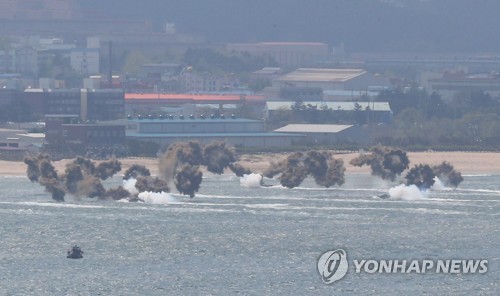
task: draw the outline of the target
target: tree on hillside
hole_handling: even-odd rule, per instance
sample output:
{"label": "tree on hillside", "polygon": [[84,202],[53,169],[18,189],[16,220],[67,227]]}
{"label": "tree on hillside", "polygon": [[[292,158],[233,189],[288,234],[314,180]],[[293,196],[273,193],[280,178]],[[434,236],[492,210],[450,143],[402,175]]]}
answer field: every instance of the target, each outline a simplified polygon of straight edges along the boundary
{"label": "tree on hillside", "polygon": [[232,52],[228,54],[215,51],[211,49],[203,48],[197,49],[188,49],[185,53],[183,59],[183,63],[193,67],[194,70],[200,72],[209,72],[213,73],[215,72],[234,73],[238,74],[252,72],[267,66],[276,66],[277,64],[272,58],[265,56],[255,56],[248,53],[247,52],[243,53]]}
{"label": "tree on hillside", "polygon": [[133,76],[138,76],[141,74],[142,70],[142,65],[147,63],[151,60],[140,51],[136,50],[133,51],[128,53],[124,61],[123,72]]}

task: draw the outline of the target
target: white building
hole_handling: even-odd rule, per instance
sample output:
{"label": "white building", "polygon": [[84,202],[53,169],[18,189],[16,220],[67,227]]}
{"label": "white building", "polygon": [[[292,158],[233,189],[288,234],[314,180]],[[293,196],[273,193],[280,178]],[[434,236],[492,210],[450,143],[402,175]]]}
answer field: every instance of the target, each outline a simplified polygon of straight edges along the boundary
{"label": "white building", "polygon": [[99,74],[99,48],[81,48],[79,49],[75,49],[71,51],[70,58],[71,68],[80,74],[87,75]]}
{"label": "white building", "polygon": [[290,124],[273,131],[277,133],[292,134],[304,136],[303,143],[308,143],[314,145],[320,144],[324,145],[347,144],[357,144],[366,145],[371,144],[372,141],[367,129],[361,126],[349,125],[319,124]]}
{"label": "white building", "polygon": [[320,88],[324,91],[335,90],[349,90],[366,91],[375,86],[382,87],[389,87],[390,85],[389,80],[383,76],[371,74],[362,69],[331,69],[309,68],[301,68],[273,80],[273,88],[281,89],[288,87],[316,87]]}

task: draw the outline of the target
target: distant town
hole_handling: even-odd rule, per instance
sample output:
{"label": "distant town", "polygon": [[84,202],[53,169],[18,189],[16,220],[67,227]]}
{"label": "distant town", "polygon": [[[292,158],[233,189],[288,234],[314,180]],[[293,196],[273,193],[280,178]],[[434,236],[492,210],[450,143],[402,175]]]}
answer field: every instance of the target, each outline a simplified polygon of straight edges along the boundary
{"label": "distant town", "polygon": [[500,55],[423,53],[351,53],[343,43],[263,41],[243,43],[211,43],[203,37],[178,32],[175,23],[165,22],[159,31],[147,23],[131,20],[101,19],[86,20],[66,1],[47,1],[28,1],[22,6],[0,2],[9,9],[1,9],[0,22],[3,29],[0,38],[0,159],[21,159],[27,153],[50,152],[55,158],[82,155],[97,159],[128,156],[155,156],[160,150],[177,141],[195,141],[206,143],[216,140],[225,141],[244,151],[285,151],[302,147],[313,147],[343,150],[359,150],[378,144],[402,147],[411,150],[496,150],[500,141]]}

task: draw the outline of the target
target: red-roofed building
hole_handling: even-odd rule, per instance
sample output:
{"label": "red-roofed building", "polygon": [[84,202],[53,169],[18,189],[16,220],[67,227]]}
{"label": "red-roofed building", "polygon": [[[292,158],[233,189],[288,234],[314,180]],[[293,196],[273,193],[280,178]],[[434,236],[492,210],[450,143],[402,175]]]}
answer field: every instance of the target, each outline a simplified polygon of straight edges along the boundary
{"label": "red-roofed building", "polygon": [[175,94],[153,93],[125,93],[125,109],[127,114],[132,115],[141,115],[165,113],[171,113],[172,108],[177,108],[188,105],[193,106],[190,110],[194,109],[198,106],[215,105],[221,114],[227,108],[233,109],[242,106],[248,106],[254,108],[259,108],[263,109],[265,105],[265,101],[263,96],[257,95],[231,94]]}

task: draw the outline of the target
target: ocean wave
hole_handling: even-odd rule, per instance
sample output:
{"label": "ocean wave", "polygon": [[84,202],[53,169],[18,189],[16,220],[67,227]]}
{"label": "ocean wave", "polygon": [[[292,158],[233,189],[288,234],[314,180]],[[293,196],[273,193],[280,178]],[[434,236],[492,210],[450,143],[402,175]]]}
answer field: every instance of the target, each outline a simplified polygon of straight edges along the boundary
{"label": "ocean wave", "polygon": [[463,177],[490,177],[495,175],[489,174],[462,174]]}

